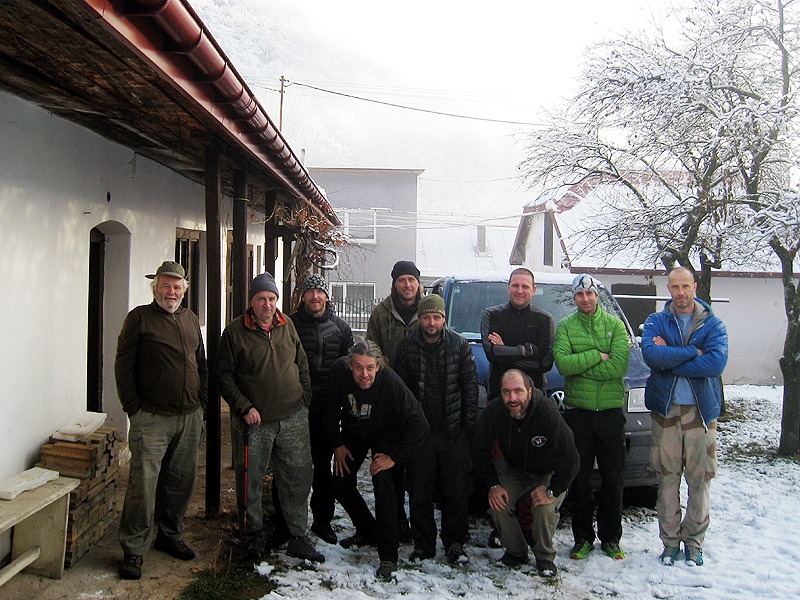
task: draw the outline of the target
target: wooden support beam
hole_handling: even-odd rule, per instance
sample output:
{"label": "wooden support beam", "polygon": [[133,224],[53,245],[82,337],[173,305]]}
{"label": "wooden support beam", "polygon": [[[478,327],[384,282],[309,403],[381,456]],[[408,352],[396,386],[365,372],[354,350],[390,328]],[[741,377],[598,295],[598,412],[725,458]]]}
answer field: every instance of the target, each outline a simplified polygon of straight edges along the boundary
{"label": "wooden support beam", "polygon": [[206,223],[207,310],[206,337],[207,357],[209,368],[208,403],[206,413],[207,429],[205,506],[207,518],[216,517],[220,510],[221,461],[221,428],[220,397],[214,369],[218,352],[223,315],[222,308],[222,232],[221,213],[222,191],[220,161],[221,154],[219,147],[208,145],[205,152],[205,201]]}
{"label": "wooden support beam", "polygon": [[284,276],[282,294],[282,311],[286,314],[293,312],[294,307],[291,306],[292,300],[292,277],[291,260],[293,236],[289,235],[285,235],[281,238],[283,245],[283,270]]}
{"label": "wooden support beam", "polygon": [[247,307],[248,278],[247,257],[247,206],[248,178],[246,170],[237,170],[234,175],[233,188],[233,252],[232,269],[233,273],[232,282],[232,318],[238,317],[244,313]]}

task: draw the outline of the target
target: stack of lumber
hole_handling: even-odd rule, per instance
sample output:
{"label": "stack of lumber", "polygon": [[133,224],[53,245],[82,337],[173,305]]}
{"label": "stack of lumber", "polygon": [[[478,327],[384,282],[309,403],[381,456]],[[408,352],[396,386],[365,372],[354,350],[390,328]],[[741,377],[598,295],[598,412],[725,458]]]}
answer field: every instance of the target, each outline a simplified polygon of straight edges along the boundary
{"label": "stack of lumber", "polygon": [[69,514],[65,560],[65,567],[72,566],[103,536],[115,517],[119,471],[119,445],[116,428],[101,427],[75,441],[65,441],[54,438],[41,447],[39,467],[58,471],[61,475],[81,479],[80,485],[70,493]]}

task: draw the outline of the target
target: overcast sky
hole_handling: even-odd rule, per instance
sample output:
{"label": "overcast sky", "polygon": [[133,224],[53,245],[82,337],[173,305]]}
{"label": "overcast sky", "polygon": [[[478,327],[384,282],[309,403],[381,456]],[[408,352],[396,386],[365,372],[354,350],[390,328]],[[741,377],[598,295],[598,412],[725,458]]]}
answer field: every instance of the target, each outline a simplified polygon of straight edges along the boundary
{"label": "overcast sky", "polygon": [[[633,0],[551,2],[511,1],[482,2],[435,0],[389,3],[361,0],[191,0],[194,7],[276,123],[280,120],[280,76],[288,80],[283,100],[282,132],[298,155],[304,150],[307,166],[424,169],[419,186],[420,210],[477,213],[492,216],[517,214],[534,193],[521,188],[516,179],[518,162],[524,158],[518,135],[535,127],[545,107],[558,105],[573,92],[587,45],[616,33],[645,29],[652,10],[663,11],[664,2]],[[466,119],[398,108],[356,99],[351,96],[426,110],[474,117]],[[512,121],[524,124],[505,124],[491,121]]]}

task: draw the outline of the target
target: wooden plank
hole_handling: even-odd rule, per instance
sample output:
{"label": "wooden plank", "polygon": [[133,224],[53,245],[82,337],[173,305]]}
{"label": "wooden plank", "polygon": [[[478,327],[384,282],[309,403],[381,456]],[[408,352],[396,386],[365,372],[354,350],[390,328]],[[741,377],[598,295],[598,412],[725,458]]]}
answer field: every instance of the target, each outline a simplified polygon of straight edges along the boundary
{"label": "wooden plank", "polygon": [[1,586],[26,567],[36,561],[39,557],[41,553],[41,549],[39,547],[35,547],[28,550],[10,563],[0,571],[0,586]]}

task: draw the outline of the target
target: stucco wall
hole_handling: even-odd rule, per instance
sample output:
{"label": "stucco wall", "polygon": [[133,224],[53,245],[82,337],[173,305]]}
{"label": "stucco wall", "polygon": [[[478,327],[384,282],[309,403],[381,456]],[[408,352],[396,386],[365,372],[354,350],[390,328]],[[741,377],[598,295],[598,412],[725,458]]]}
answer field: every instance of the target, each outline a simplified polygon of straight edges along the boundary
{"label": "stucco wall", "polygon": [[[368,282],[376,283],[376,297],[383,298],[391,291],[391,269],[398,260],[416,260],[416,236],[417,180],[420,171],[401,169],[345,169],[309,168],[312,178],[326,190],[328,199],[333,209],[350,208],[379,208],[377,215],[377,243],[365,244],[359,248],[349,248],[340,253],[340,267],[328,275],[328,281],[360,283]],[[396,227],[401,219],[407,226],[403,228]]]}
{"label": "stucco wall", "polygon": [[33,466],[40,446],[54,430],[74,422],[86,408],[86,373],[89,231],[98,224],[107,234],[104,316],[104,407],[116,427],[125,426],[113,383],[113,357],[122,320],[129,309],[153,299],[145,274],[152,273],[163,260],[174,258],[175,228],[204,229],[204,188],[151,161],[15,97],[0,92],[0,262],[5,292],[0,295],[0,377],[4,383],[0,405],[0,437],[6,450],[0,463],[0,478]]}

